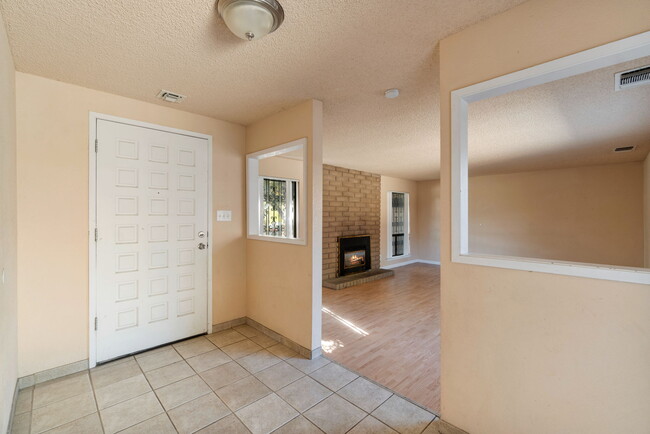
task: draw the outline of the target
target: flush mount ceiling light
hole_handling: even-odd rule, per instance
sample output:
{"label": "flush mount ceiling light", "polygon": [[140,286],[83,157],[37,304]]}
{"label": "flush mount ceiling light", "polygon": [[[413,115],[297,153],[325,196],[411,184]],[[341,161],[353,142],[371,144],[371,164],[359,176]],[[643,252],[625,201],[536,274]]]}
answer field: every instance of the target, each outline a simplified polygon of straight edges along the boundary
{"label": "flush mount ceiling light", "polygon": [[232,33],[242,39],[250,41],[259,39],[274,31],[282,24],[284,17],[284,11],[280,4],[275,0],[218,0],[217,7],[218,12]]}

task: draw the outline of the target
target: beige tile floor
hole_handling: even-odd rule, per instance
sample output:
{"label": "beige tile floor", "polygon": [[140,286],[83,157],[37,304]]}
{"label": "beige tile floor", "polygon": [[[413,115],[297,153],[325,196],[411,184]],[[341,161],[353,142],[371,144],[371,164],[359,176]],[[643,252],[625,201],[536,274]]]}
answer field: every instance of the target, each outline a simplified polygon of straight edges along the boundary
{"label": "beige tile floor", "polygon": [[308,360],[249,326],[239,326],[232,329],[192,339],[112,362],[90,370],[43,383],[20,391],[15,409],[12,433],[169,433],[347,433],[433,433],[435,415],[325,358]]}

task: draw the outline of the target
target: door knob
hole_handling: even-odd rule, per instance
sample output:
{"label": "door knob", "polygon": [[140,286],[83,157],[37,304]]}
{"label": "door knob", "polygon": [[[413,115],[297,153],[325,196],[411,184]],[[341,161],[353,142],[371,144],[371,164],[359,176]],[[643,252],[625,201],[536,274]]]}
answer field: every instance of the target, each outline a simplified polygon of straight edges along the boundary
{"label": "door knob", "polygon": [[206,244],[202,243],[199,243],[198,246],[199,249],[202,250],[206,248]]}

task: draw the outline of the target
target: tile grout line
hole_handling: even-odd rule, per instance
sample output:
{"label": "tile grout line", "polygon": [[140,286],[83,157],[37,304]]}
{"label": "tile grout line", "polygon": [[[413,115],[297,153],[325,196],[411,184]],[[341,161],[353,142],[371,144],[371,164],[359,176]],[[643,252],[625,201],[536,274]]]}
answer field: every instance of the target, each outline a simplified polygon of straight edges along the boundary
{"label": "tile grout line", "polygon": [[[362,375],[323,355],[323,359],[328,360],[327,364],[307,373],[288,362],[292,358],[298,358],[308,360],[298,353],[287,358],[283,358],[268,351],[268,348],[283,343],[275,341],[276,343],[267,347],[263,347],[252,340],[251,337],[244,336],[243,340],[228,345],[231,345],[241,342],[249,341],[261,347],[260,349],[237,359],[231,357],[223,351],[223,348],[228,346],[219,347],[217,344],[206,338],[216,349],[218,349],[231,359],[230,361],[217,365],[211,369],[227,364],[231,361],[248,373],[247,377],[252,377],[256,380],[261,382],[257,375],[267,370],[271,369],[279,365],[283,362],[290,366],[301,374],[300,377],[284,385],[276,391],[272,389],[263,383],[270,391],[270,393],[246,405],[235,411],[231,410],[226,404],[226,406],[239,422],[247,427],[245,423],[237,416],[236,411],[240,411],[250,406],[271,395],[276,395],[283,402],[295,410],[298,414],[285,422],[279,427],[274,429],[274,431],[283,427],[301,416],[313,424],[314,423],[303,414],[318,405],[333,395],[339,396],[338,397],[364,413],[365,415],[362,419],[350,428],[347,432],[353,429],[369,416],[372,416],[372,411],[374,411],[382,405],[393,396],[397,396],[429,413],[433,415],[433,420],[428,423],[424,430],[426,430],[439,416],[434,412],[406,398],[373,380]],[[303,411],[299,410],[290,404],[277,394],[277,392],[305,378],[306,376],[332,393]],[[353,382],[358,378],[362,378],[391,393],[391,395],[370,412],[368,412],[338,393]],[[335,391],[311,375],[326,367],[332,363],[358,376],[340,387]],[[239,362],[246,357],[265,351],[278,359],[276,363],[254,373],[250,371]],[[175,425],[169,416],[169,414],[160,400],[156,392],[142,368],[136,357],[132,357],[140,372],[136,375],[143,375],[146,381],[161,407],[163,412],[144,420],[124,428],[121,431],[128,429],[138,424],[152,419],[164,413],[178,432]],[[185,363],[189,366],[191,371],[195,373],[191,376],[197,375],[202,382],[206,383],[213,394],[215,394],[221,402],[221,398],[217,395],[215,390],[207,384],[199,372],[188,363],[187,360],[215,350],[213,349],[192,356],[187,358],[180,354],[173,344],[170,347],[181,359]],[[98,405],[95,384],[88,368],[86,375],[88,375],[95,407],[97,413],[100,419],[100,424],[103,431],[106,432],[101,412]],[[34,384],[31,398],[30,431],[33,420],[33,409],[36,387]],[[229,415],[225,416],[210,423],[204,427],[199,429],[203,429],[223,419]],[[188,378],[187,377],[165,385],[164,387],[175,384]],[[110,408],[114,406],[129,401],[125,399],[106,408]],[[157,369],[172,365],[173,363],[156,368]],[[133,398],[136,398],[150,392],[148,391]],[[72,423],[88,415],[75,419]],[[183,403],[173,408],[176,408],[187,403]],[[386,423],[380,420],[383,423],[388,426]],[[134,377],[132,376],[126,379]]]}
{"label": "tile grout line", "polygon": [[[344,387],[353,382],[356,378],[347,383],[336,391],[333,390],[326,385],[319,381],[315,378],[310,375],[324,368],[331,363],[334,363],[339,366],[347,370],[347,368],[335,362],[328,358],[320,356],[329,361],[329,363],[309,373],[307,373],[297,368],[286,361],[288,359],[283,359],[277,356],[281,361],[258,372],[258,373],[276,366],[282,362],[286,363],[303,374],[301,377],[283,386],[280,390],[285,388],[306,377],[308,377],[312,380],[321,385],[331,392],[329,395],[320,400],[309,407],[302,411],[296,408],[288,402],[284,400],[281,396],[277,394],[278,391],[271,390],[271,394],[266,395],[237,410],[239,411],[250,406],[254,404],[260,400],[272,394],[274,394],[280,398],[284,402],[292,408],[298,412],[298,415],[288,421],[276,429],[281,428],[295,419],[300,416],[304,417],[308,421],[313,424],[313,423],[304,413],[308,411],[321,403],[330,397],[335,395],[354,406],[356,408],[363,412],[366,415],[356,424],[350,428],[350,430],[360,423],[369,416],[371,415],[371,412],[367,412],[356,405],[342,396],[337,393]],[[238,361],[249,355],[242,357],[238,359],[233,359],[233,361],[243,368],[259,381],[259,379],[255,374],[248,371],[245,367],[238,363]],[[391,395],[387,399],[383,401],[380,405],[387,401],[394,394],[391,390]],[[262,350],[259,350],[248,355],[254,354],[266,349],[267,348],[262,348]],[[363,377],[354,371],[348,370],[354,373],[358,377]],[[246,337],[245,341],[246,340],[253,342],[250,337]],[[296,354],[303,359],[304,357],[298,353]],[[383,388],[381,389],[386,389],[385,386],[379,386]],[[232,413],[236,416],[235,412]],[[434,417],[435,420],[435,414]]]}
{"label": "tile grout line", "polygon": [[[180,356],[183,360],[198,377],[209,387],[211,391],[215,396],[220,401],[230,410],[228,407],[221,399],[212,388],[205,381],[201,376],[199,372],[197,372],[188,362],[187,364],[187,359],[174,348],[174,349]],[[221,418],[209,423],[205,426],[201,427],[194,432],[196,432],[201,430],[219,421],[228,416],[229,415],[226,415]],[[173,408],[177,408],[190,402],[194,401],[196,399],[200,398],[200,397],[208,395],[207,393],[206,395],[202,395],[187,402],[179,405],[179,406]],[[168,416],[178,433],[179,432],[181,431],[176,426],[171,419],[172,418]],[[206,337],[207,340],[218,349],[221,350],[221,348],[220,348]],[[214,350],[209,350],[209,351],[195,355],[194,357],[201,355]],[[167,412],[163,405],[163,409],[165,410],[166,414]],[[235,412],[231,412],[232,415]],[[223,354],[225,354],[229,357],[226,353]],[[219,365],[217,366],[222,366],[220,365]],[[188,377],[186,378],[191,378],[189,377]],[[183,381],[181,380],[180,380],[178,381]],[[175,384],[173,383],[172,383],[170,384]]]}
{"label": "tile grout line", "polygon": [[[32,429],[34,410],[40,410],[63,401],[87,394],[89,392],[84,392],[58,399],[47,404],[42,405],[37,409],[33,409],[36,387],[36,383],[33,387],[32,396],[32,410],[30,414],[30,433],[34,430]],[[45,381],[38,384],[44,384],[50,382],[50,381],[57,382],[69,376],[84,374],[88,376],[94,403],[95,403],[95,408],[97,409],[94,393],[90,379],[89,369],[77,372],[61,377]],[[47,428],[45,431],[40,431],[40,433],[44,433],[74,422],[95,413],[95,412],[75,418],[75,419],[65,422],[58,425]]]}
{"label": "tile grout line", "polygon": [[348,368],[337,361],[323,355],[323,357],[330,361],[331,363],[335,363],[340,366],[354,373],[372,383],[380,387],[389,391],[394,395],[399,397],[420,408],[432,414],[437,418],[441,417],[434,411],[420,404],[405,396],[404,396],[390,388],[370,378],[365,376],[359,372],[352,369]]}
{"label": "tile grout line", "polygon": [[100,421],[100,425],[103,433],[107,432],[106,431],[102,417],[101,413],[100,412],[97,400],[96,391],[92,377],[90,373],[90,368],[88,371],[88,375],[90,383],[94,401],[96,409],[97,409],[97,414]]}
{"label": "tile grout line", "polygon": [[[302,371],[298,369],[304,375],[296,380],[288,384],[279,390],[281,390],[302,379],[307,377],[326,388],[331,393],[322,399],[318,401],[309,407],[302,411],[296,408],[288,402],[286,403],[300,413],[299,414],[304,416],[308,420],[311,422],[311,420],[303,414],[333,395],[337,393],[318,381],[309,374]],[[322,367],[312,372],[312,373],[317,371],[328,365]],[[284,400],[280,395],[280,398]]]}
{"label": "tile grout line", "polygon": [[[347,433],[351,432],[355,427],[359,425],[365,420],[369,417],[371,417],[371,415],[370,413],[366,413],[368,414],[364,417],[348,430],[345,432]],[[391,429],[393,428],[388,427]],[[388,426],[387,424],[386,426]]]}
{"label": "tile grout line", "polygon": [[[133,396],[127,399],[117,402],[102,409],[98,411],[101,411],[106,410],[115,406],[121,404],[130,400],[141,396],[153,390],[152,388],[150,391],[146,391],[135,396]],[[115,385],[124,381],[126,381],[136,377],[139,375],[143,375],[143,376],[148,383],[148,381],[146,377],[142,371],[138,374],[123,379],[107,385],[97,389],[99,389],[99,390]],[[139,365],[138,364],[138,368],[141,369]],[[93,390],[95,390],[94,387]]]}
{"label": "tile grout line", "polygon": [[[231,410],[223,400],[219,397],[214,389],[208,384],[207,383],[199,373],[188,363],[188,364],[201,379],[203,381],[204,381],[214,395],[225,405],[228,410],[230,410],[232,415],[247,429],[248,429],[246,425],[244,423],[236,414],[236,412]],[[231,359],[231,361],[236,363],[237,365],[241,366],[235,360],[222,350],[222,347],[220,347],[215,343],[208,339],[209,342]],[[227,415],[217,420],[213,422],[212,422],[206,426],[201,428],[196,431],[199,431],[206,428],[219,421],[229,416],[230,415]],[[245,337],[245,339],[240,340],[242,341],[234,342],[233,344],[247,340],[249,340],[249,338]],[[215,368],[220,366],[222,366],[231,362],[227,362],[220,365],[217,365]],[[185,359],[182,355],[180,356],[184,359],[183,360],[187,361],[187,359]],[[243,366],[241,368],[245,369]],[[210,369],[214,369],[214,368],[210,368]],[[223,345],[226,346],[228,345]]]}
{"label": "tile grout line", "polygon": [[[103,420],[101,416],[101,411],[106,410],[115,406],[129,401],[144,395],[150,392],[154,393],[154,395],[160,404],[163,409],[164,413],[166,413],[165,409],[160,402],[154,390],[145,374],[137,360],[134,356],[131,356],[136,364],[141,373],[113,383],[103,387],[107,387],[118,383],[135,377],[140,374],[144,377],[148,384],[151,390],[145,392],[125,400],[118,402],[103,409],[100,411],[98,408],[98,413],[99,413],[103,431],[106,432],[103,426]],[[118,431],[121,432],[134,426],[140,423],[145,422],[158,416],[163,413],[160,413],[152,417],[128,426]],[[94,385],[93,387],[93,393],[95,392]],[[121,363],[126,363],[126,359],[125,361]]]}
{"label": "tile grout line", "polygon": [[34,385],[32,389],[31,404],[30,408],[29,425],[29,433],[31,433],[32,429],[33,418],[34,412],[34,398],[36,389],[36,385]]}
{"label": "tile grout line", "polygon": [[[258,353],[264,350],[266,350],[266,348],[262,347],[261,349],[247,355],[239,358],[240,359],[235,359],[223,351],[222,347],[220,347],[216,344],[210,340],[208,339],[213,345],[231,359],[232,363],[233,362],[250,374],[247,376],[251,376],[255,378],[256,380],[261,382],[254,373],[251,372],[238,362],[238,360],[240,360],[250,355]],[[271,390],[271,393],[264,396],[246,405],[235,411],[232,410],[228,405],[224,403],[225,406],[231,411],[230,415],[231,413],[242,425],[248,429],[247,425],[242,421],[236,413],[238,411],[240,411],[254,404],[262,399],[263,399],[273,394],[274,394],[278,395],[272,389],[268,389]],[[250,339],[250,337],[246,337],[246,336],[242,334],[245,338],[240,341],[234,342],[230,344],[226,345],[224,345],[224,347],[242,342],[247,341],[247,340],[256,344],[259,345]],[[218,399],[222,402],[224,402],[223,401],[212,387],[208,385],[208,386]],[[219,421],[219,420],[223,420],[226,416],[223,417],[209,424],[205,427],[200,428],[203,429]],[[205,382],[205,381],[197,371],[194,368],[193,369],[190,364],[190,368],[192,368],[194,372]],[[281,362],[279,362],[274,365],[268,367],[267,369],[271,368],[284,361],[284,360],[274,355],[274,356],[279,358]],[[225,364],[231,362],[227,362],[222,364],[215,367],[223,366]],[[187,362],[187,358],[186,360],[181,354],[182,359]],[[286,423],[280,427],[276,428],[278,429],[285,425]],[[199,354],[195,356],[194,357],[201,355]],[[228,385],[224,386],[222,387],[227,387]],[[298,415],[301,415],[300,411]],[[295,417],[291,419],[291,420],[295,419]],[[204,353],[200,353],[202,354],[206,354]],[[265,385],[267,388],[269,387]],[[287,421],[287,423],[289,422],[291,421]],[[234,384],[234,381],[233,383],[230,384]],[[281,397],[278,398],[282,399]],[[246,378],[248,377],[243,377]],[[183,380],[178,380],[181,381]],[[239,381],[241,380],[236,380]]]}
{"label": "tile grout line", "polygon": [[[439,419],[438,415],[418,404],[412,402],[408,399],[396,393],[390,389],[371,380],[354,371],[347,368],[337,362],[323,356],[321,356],[343,368],[358,375],[358,378],[363,378],[369,381],[387,391],[391,392],[391,395],[373,410],[369,412],[367,412],[354,403],[339,394],[338,392],[351,383],[356,380],[356,378],[340,388],[332,393],[338,396],[362,411],[367,415],[346,432],[350,431],[368,417],[371,416],[388,427],[398,432],[395,428],[382,420],[372,416],[372,413],[380,407],[392,397],[395,396],[399,397],[416,406],[426,411],[434,416],[433,419],[417,434],[421,434],[425,430],[437,419]],[[307,374],[311,378],[330,390],[327,386],[321,383],[316,379]],[[326,398],[309,408],[314,407],[328,398]],[[319,368],[315,372],[323,368]]]}
{"label": "tile grout line", "polygon": [[[383,401],[375,408],[369,412],[359,407],[359,406],[343,396],[339,394],[339,391],[351,384],[353,382],[360,378],[367,380],[370,380],[355,371],[349,369],[342,365],[332,360],[328,359],[331,362],[355,374],[357,377],[338,389],[337,391],[333,391],[333,394],[335,394],[364,412],[367,413],[368,416],[387,401],[393,396],[397,394],[391,390],[386,387],[375,382],[371,381],[370,382],[383,389],[391,393],[392,394]],[[322,385],[330,390],[333,390],[310,375],[309,376]],[[323,368],[319,368],[318,370],[314,371],[315,372]]]}
{"label": "tile grout line", "polygon": [[[369,416],[371,416],[371,412],[368,412],[361,408],[359,406],[340,395],[339,395],[338,391],[339,391],[344,387],[348,385],[354,381],[355,380],[352,380],[342,387],[335,391],[329,396],[323,400],[311,407],[309,408],[312,408],[324,401],[326,399],[333,395],[335,395],[347,402],[349,403],[367,415],[364,417],[346,432],[346,433],[353,429],[354,427],[360,423]],[[381,405],[387,401],[390,397],[383,401]],[[309,375],[313,380],[318,382],[318,381]],[[323,384],[324,388],[325,387],[329,389],[330,390],[328,387]],[[322,384],[322,383],[319,382],[319,384]],[[348,368],[343,368],[346,369]]]}
{"label": "tile grout line", "polygon": [[[101,412],[98,406],[98,404],[96,392],[97,388],[96,388],[90,372],[91,370],[87,368],[83,371],[79,372],[88,376],[89,384],[91,389],[90,391],[92,395],[93,399],[93,404],[96,411],[90,414],[98,413],[97,414],[99,418],[102,431],[106,432]],[[164,413],[168,413],[158,398],[154,388],[152,386],[141,367],[140,364],[135,357],[131,356],[132,359],[136,364],[139,370],[139,374],[134,375],[120,381],[122,381],[130,379],[138,375],[143,375],[148,384],[150,388],[150,391],[145,392],[136,396],[123,401],[118,402],[112,405],[107,407],[103,410],[110,408],[127,401],[141,396],[149,392],[153,392],[156,397],[162,408]],[[31,388],[30,406],[29,415],[29,429],[31,432],[32,429],[34,413],[34,403],[37,385],[33,385]],[[67,424],[75,422],[89,415],[84,415],[73,420],[50,428],[51,429],[58,428]],[[181,355],[176,351],[177,350],[170,345],[176,354],[186,363],[186,359]],[[190,366],[190,369],[198,375],[203,380],[199,373]],[[64,399],[59,399],[59,400],[52,402],[48,405],[54,404],[63,400]],[[128,362],[128,358],[125,358],[124,362],[120,362],[119,364]],[[84,393],[68,397],[70,398],[78,396]],[[123,428],[127,429],[137,424],[136,424]],[[80,374],[78,373],[68,374],[71,375]],[[113,384],[119,383],[119,382],[111,383]],[[106,387],[110,386],[110,384],[105,386]],[[59,378],[64,378],[68,376],[66,376]],[[58,379],[52,379],[57,381]],[[220,348],[218,347],[215,345],[216,348]],[[43,406],[44,408],[48,406]],[[152,417],[159,416],[157,415]]]}
{"label": "tile grout line", "polygon": [[[302,411],[296,408],[288,402],[278,395],[279,398],[286,403],[292,408],[298,412],[298,416],[295,417],[288,421],[280,427],[276,429],[278,429],[295,419],[297,417],[302,416],[311,423],[315,426],[320,429],[315,423],[305,415],[306,412],[315,407],[327,399],[334,395],[335,395],[349,403],[364,413],[365,415],[364,417],[346,432],[348,432],[352,429],[362,421],[372,414],[366,411],[344,397],[337,392],[351,383],[356,380],[356,378],[347,383],[336,391],[332,390],[332,389],[315,378],[310,375],[324,368],[329,365],[329,363],[309,373],[304,372],[299,370],[303,375],[303,376],[282,387],[281,390],[302,379],[308,377],[331,392],[331,393],[322,399],[318,401],[309,407]],[[382,404],[388,400],[393,395],[392,393],[387,399],[382,402]],[[277,395],[277,390],[272,392]],[[342,367],[346,370],[348,368]],[[358,375],[357,378],[362,377]]]}
{"label": "tile grout line", "polygon": [[[230,414],[232,414],[239,420],[234,411],[231,410],[216,393],[216,391],[208,384],[205,381],[199,372],[194,369],[188,362],[187,364],[187,359],[174,348],[174,351],[176,351],[182,359],[199,378],[210,388],[212,394],[214,394],[226,407],[230,412]],[[236,360],[231,357],[226,353],[217,345],[206,337],[206,338],[209,342],[231,359],[231,361],[235,362],[236,364]],[[198,429],[197,431],[198,431],[207,427],[223,419],[230,415],[227,415],[223,417],[212,422],[211,422],[207,425]],[[179,405],[173,408],[177,408],[182,405],[187,404],[187,402],[191,402],[196,399],[200,398],[200,397],[208,395],[209,393],[208,394],[202,395],[198,397]],[[199,356],[206,353],[215,350],[210,350],[203,353],[197,354],[191,357],[190,358]],[[215,366],[214,368],[221,366],[225,364],[231,362],[225,362],[225,363]],[[174,384],[184,380],[185,379],[182,379],[175,382],[169,384]],[[174,423],[174,428],[179,432],[180,432],[177,428]],[[166,414],[167,414],[167,410],[166,410],[163,405],[163,409],[164,409]],[[170,420],[173,425],[173,420],[168,416]],[[248,339],[249,338],[246,338],[241,341],[238,342],[241,342]],[[155,391],[154,389],[154,393],[155,395]],[[174,409],[170,409],[170,411],[172,410]],[[246,368],[241,367],[244,369]],[[189,378],[191,377],[186,377]]]}
{"label": "tile grout line", "polygon": [[[137,365],[148,384],[151,389],[151,391],[155,397],[162,409],[167,418],[170,422],[178,434],[180,432],[167,412],[165,408],[157,395],[154,388],[136,358],[134,356],[134,359]],[[150,418],[125,428],[124,430],[119,431],[123,431],[140,423],[145,422],[154,418],[161,414],[154,415]],[[176,350],[173,345],[169,345],[170,348],[184,360],[185,360]],[[169,366],[168,364],[164,366]]]}
{"label": "tile grout line", "polygon": [[[267,348],[263,347],[255,342],[249,337],[242,334],[245,337],[242,340],[220,347],[212,341],[208,339],[208,341],[230,358],[232,362],[239,366],[247,372],[249,377],[252,377],[261,382],[257,376],[253,373],[240,364],[239,361],[240,360],[251,355],[261,352],[265,350],[271,354],[279,359],[279,362],[266,368],[262,370],[257,372],[258,373],[276,366],[282,362],[286,362],[290,367],[291,365],[287,363],[285,359],[283,359],[268,351]],[[233,358],[225,352],[224,353],[223,348],[227,346],[236,344],[244,341],[248,341],[252,342],[261,347],[262,348],[251,353],[241,357],[237,359]],[[231,414],[244,426],[248,429],[246,425],[239,417],[236,413],[246,408],[271,395],[275,395],[279,398],[286,403],[281,397],[277,395],[276,391],[273,390],[264,384],[264,385],[272,392],[236,410],[232,410],[227,404],[226,407],[230,410],[230,414]],[[279,429],[296,418],[302,415],[302,414],[299,410],[295,409],[298,413],[297,415],[276,429]],[[197,371],[188,363],[188,366],[194,371],[196,375],[198,375],[201,380],[205,382],[205,381],[199,372]],[[208,385],[208,386],[218,399],[223,402],[214,389]],[[217,420],[209,424],[205,427],[199,429],[203,429],[223,419],[228,416],[224,416],[224,417]],[[309,375],[301,371],[300,372],[304,375],[298,379],[294,380],[294,382],[299,380]],[[187,363],[187,359],[179,353],[180,357]],[[222,364],[214,367],[222,366],[225,364],[231,362],[226,362]],[[192,357],[195,357],[206,353],[201,353]],[[277,343],[274,345],[280,344],[280,342],[274,341]],[[293,382],[283,386],[286,387]],[[286,404],[293,408],[289,403]],[[176,348],[174,349],[177,353]],[[174,384],[173,382],[169,384]],[[222,387],[227,387],[227,385]],[[177,381],[183,381],[179,380]],[[214,350],[209,350],[212,351]],[[243,377],[246,378],[248,377]],[[235,383],[230,383],[233,384]]]}
{"label": "tile grout line", "polygon": [[[267,348],[262,347],[261,349],[242,357],[235,359],[231,357],[232,361],[234,362],[243,369],[248,372],[250,376],[254,377],[258,381],[262,381],[255,375],[266,370],[266,369],[270,369],[278,365],[283,362],[292,367],[303,374],[301,377],[289,383],[280,389],[287,387],[292,384],[310,375],[296,368],[290,364],[280,357],[268,351]],[[279,359],[279,362],[266,368],[261,370],[256,373],[251,372],[237,361],[240,360],[251,355],[264,351],[265,350]],[[248,429],[247,425],[237,416],[236,412],[240,411],[250,406],[271,395],[275,395],[285,403],[291,408],[295,410],[298,414],[289,420],[284,423],[279,427],[272,431],[275,431],[281,428],[295,419],[301,416],[305,417],[304,416],[303,412],[297,409],[287,402],[272,389],[262,382],[262,384],[272,392],[242,407],[235,411],[231,410],[233,415]],[[260,345],[256,343],[249,337],[242,335],[246,338],[241,340],[242,341],[235,342],[229,345],[233,345],[237,343],[243,342],[247,340],[256,344]],[[280,342],[273,340],[278,343],[274,345],[280,344]],[[223,347],[219,347],[217,346],[221,351]],[[295,354],[302,357],[299,353]],[[215,394],[216,396],[216,391],[212,390]],[[228,345],[224,345],[224,347],[229,346]],[[227,387],[227,385],[222,387]],[[228,354],[224,352],[224,354]],[[317,405],[317,403],[313,405]]]}

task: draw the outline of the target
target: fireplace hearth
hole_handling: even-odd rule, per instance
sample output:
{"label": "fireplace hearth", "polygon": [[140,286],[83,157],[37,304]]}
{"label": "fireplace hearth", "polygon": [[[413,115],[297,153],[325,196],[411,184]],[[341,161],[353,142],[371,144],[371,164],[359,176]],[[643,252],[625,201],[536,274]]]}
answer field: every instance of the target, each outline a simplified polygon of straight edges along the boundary
{"label": "fireplace hearth", "polygon": [[366,235],[360,236],[338,237],[339,251],[339,264],[338,277],[363,272],[371,269],[371,265],[370,236]]}

